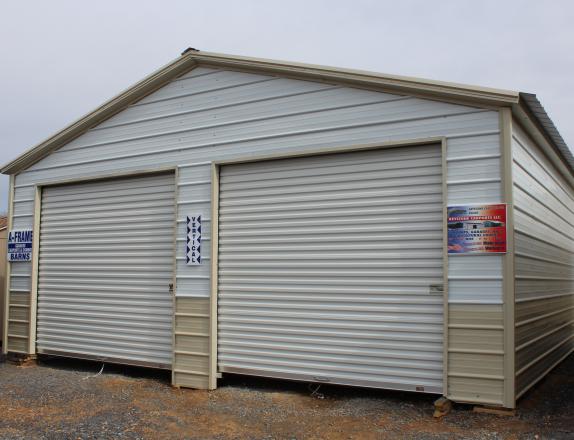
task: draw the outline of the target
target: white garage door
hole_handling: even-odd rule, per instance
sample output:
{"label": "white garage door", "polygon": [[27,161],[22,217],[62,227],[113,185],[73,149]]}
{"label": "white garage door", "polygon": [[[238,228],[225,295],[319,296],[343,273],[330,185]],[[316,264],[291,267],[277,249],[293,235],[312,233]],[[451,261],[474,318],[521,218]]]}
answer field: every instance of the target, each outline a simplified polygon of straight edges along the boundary
{"label": "white garage door", "polygon": [[173,174],[151,176],[48,187],[44,188],[42,196],[39,266],[37,344],[38,353],[113,360],[129,364],[170,367],[172,357],[172,296],[169,286],[173,277],[174,232],[175,211],[174,206],[175,183]]}
{"label": "white garage door", "polygon": [[219,331],[218,362],[220,371],[351,385],[442,393],[443,349],[443,246],[441,149],[438,145],[375,150],[223,166],[220,171],[219,242]]}

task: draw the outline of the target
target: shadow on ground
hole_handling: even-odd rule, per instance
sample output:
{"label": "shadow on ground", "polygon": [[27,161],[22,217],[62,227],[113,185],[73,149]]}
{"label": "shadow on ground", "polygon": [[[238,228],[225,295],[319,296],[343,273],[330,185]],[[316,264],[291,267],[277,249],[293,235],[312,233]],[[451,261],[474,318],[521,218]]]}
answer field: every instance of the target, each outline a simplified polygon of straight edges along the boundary
{"label": "shadow on ground", "polygon": [[171,388],[171,374],[166,371],[106,364],[102,373],[100,363],[53,358],[40,360],[37,366],[20,367],[5,363],[0,365],[0,438],[5,439],[137,439],[387,439],[574,439],[574,355],[568,358],[520,401],[515,417],[474,414],[470,405],[455,405],[453,412],[441,420],[432,419],[433,403],[437,396],[411,393],[321,385],[230,375],[220,381],[219,389],[211,392]]}

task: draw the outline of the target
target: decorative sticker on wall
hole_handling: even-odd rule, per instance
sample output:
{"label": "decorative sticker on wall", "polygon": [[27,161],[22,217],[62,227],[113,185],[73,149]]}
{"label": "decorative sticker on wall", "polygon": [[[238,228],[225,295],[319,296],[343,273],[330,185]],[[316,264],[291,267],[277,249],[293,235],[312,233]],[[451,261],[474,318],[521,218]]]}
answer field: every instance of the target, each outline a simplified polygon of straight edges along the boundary
{"label": "decorative sticker on wall", "polygon": [[32,261],[32,252],[33,230],[15,230],[9,232],[8,241],[8,262]]}
{"label": "decorative sticker on wall", "polygon": [[202,224],[201,215],[192,215],[187,217],[187,228],[186,251],[186,260],[187,264],[192,266],[201,264],[201,236]]}
{"label": "decorative sticker on wall", "polygon": [[448,254],[506,253],[507,249],[507,235],[506,204],[477,204],[473,205],[448,206]]}

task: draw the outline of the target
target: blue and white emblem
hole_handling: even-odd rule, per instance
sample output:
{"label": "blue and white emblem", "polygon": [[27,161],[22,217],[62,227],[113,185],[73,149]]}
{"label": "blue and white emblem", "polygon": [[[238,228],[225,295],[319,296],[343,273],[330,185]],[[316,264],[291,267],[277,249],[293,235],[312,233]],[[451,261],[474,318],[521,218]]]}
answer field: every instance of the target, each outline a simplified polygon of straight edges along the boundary
{"label": "blue and white emblem", "polygon": [[186,252],[186,261],[187,265],[201,265],[201,231],[202,227],[201,220],[201,215],[193,215],[191,216],[187,216],[187,229]]}

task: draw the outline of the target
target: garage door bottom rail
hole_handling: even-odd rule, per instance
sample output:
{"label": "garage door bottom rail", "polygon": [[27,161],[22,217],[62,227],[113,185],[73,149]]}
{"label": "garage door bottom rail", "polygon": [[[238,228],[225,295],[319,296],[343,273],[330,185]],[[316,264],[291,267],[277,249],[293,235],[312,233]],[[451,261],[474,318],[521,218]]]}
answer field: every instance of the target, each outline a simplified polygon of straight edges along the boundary
{"label": "garage door bottom rail", "polygon": [[352,380],[348,378],[342,378],[340,379],[321,376],[298,374],[291,374],[283,372],[277,372],[225,366],[218,369],[219,373],[227,373],[254,376],[297,381],[302,382],[307,382],[349,386],[369,388],[428,393],[429,394],[443,394],[442,388],[434,386],[414,385],[403,383],[378,382],[361,380]]}
{"label": "garage door bottom rail", "polygon": [[52,356],[57,357],[92,361],[129,366],[141,367],[157,369],[171,370],[172,366],[169,364],[148,362],[129,359],[124,359],[118,358],[97,356],[81,353],[73,353],[48,350],[37,350],[38,355]]}

